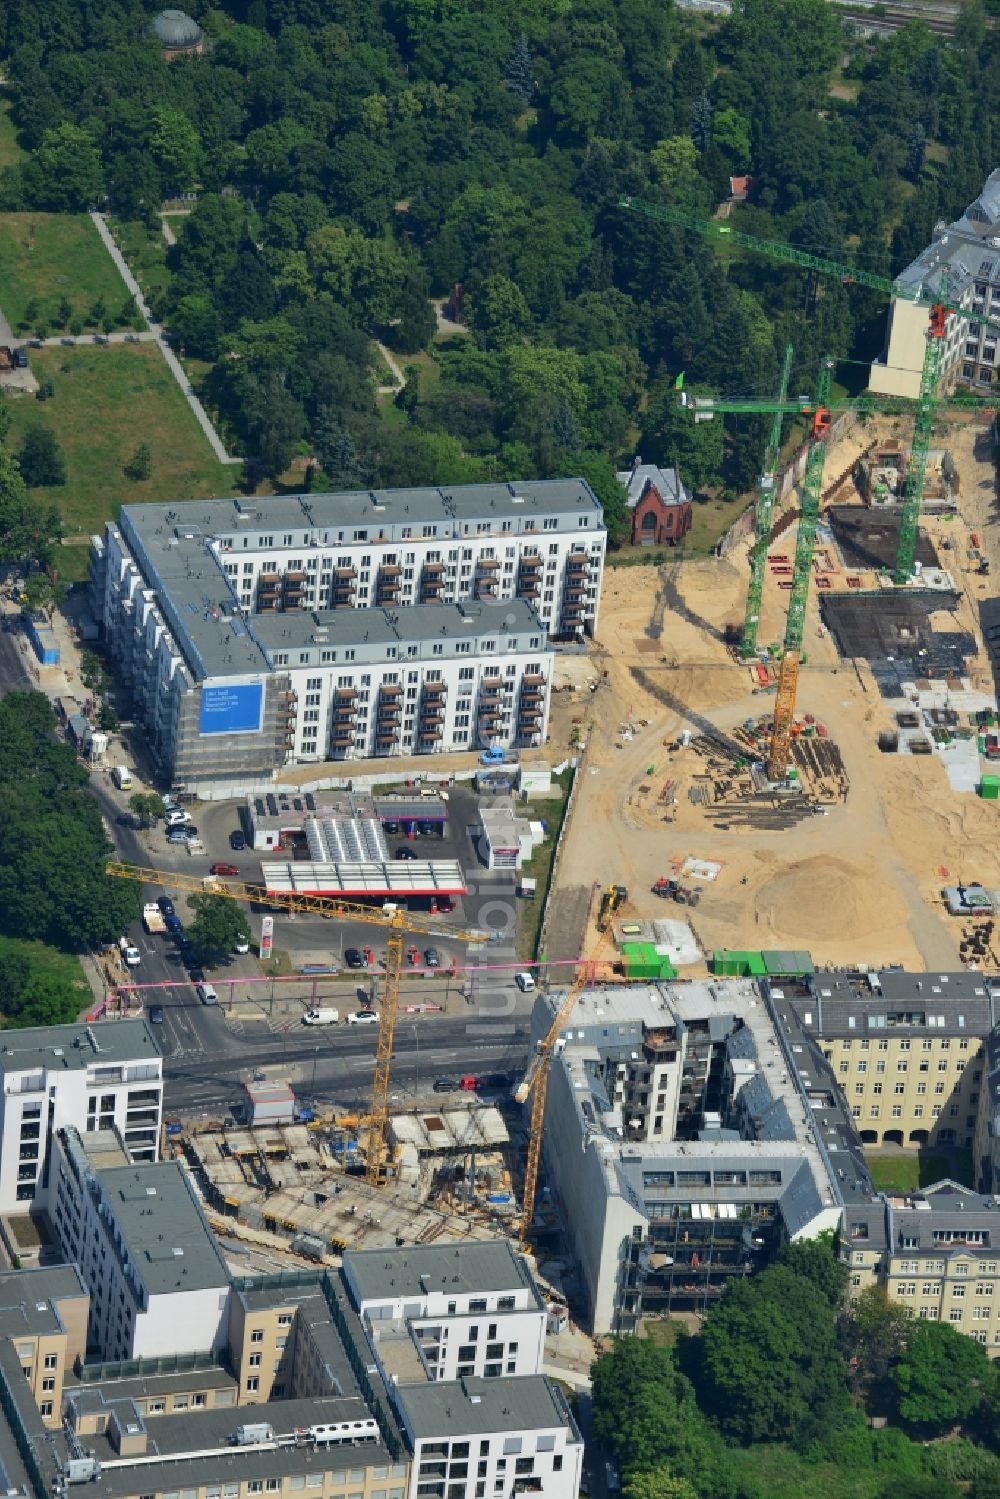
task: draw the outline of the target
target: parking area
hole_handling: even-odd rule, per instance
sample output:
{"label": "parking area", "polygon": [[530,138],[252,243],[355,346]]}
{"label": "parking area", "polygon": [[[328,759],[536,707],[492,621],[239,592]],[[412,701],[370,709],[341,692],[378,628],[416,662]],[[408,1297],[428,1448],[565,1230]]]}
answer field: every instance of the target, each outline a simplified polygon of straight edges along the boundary
{"label": "parking area", "polygon": [[[477,800],[470,788],[454,787],[449,790],[447,825],[441,830],[387,835],[390,856],[403,847],[421,859],[456,861],[464,872],[467,894],[438,902],[436,914],[428,897],[410,897],[406,903],[416,920],[433,928],[408,935],[401,1013],[429,1015],[461,1011],[490,988],[514,989],[517,906],[513,871],[487,870],[480,861],[473,833],[477,823]],[[385,961],[385,932],[376,922],[251,908],[251,951],[209,968],[205,976],[216,986],[221,1010],[230,1022],[258,1020],[274,1030],[300,1027],[308,1009],[325,1006],[337,1009],[340,1021],[364,1003],[378,1004]],[[185,803],[184,832],[196,831],[192,849],[161,822],[141,834],[148,865],[201,880],[215,870],[219,877],[259,883],[262,859],[273,863],[276,853],[237,846],[247,836],[240,803]],[[198,980],[199,972],[179,930],[154,937],[144,931],[130,933],[140,950],[141,962],[130,976],[139,984]],[[181,994],[166,989],[162,996],[146,994],[146,1008],[163,1000],[162,1026],[169,1031],[183,1020],[174,1013]],[[469,975],[470,950],[457,934],[464,929],[493,933],[491,942],[472,947],[476,975]],[[186,894],[167,890],[180,927],[191,917]],[[273,923],[271,955],[262,962],[258,956],[265,913]],[[162,892],[150,887],[144,899],[156,899]],[[287,847],[279,857],[294,859],[294,849]],[[191,1004],[195,996],[187,989],[185,1003]]]}

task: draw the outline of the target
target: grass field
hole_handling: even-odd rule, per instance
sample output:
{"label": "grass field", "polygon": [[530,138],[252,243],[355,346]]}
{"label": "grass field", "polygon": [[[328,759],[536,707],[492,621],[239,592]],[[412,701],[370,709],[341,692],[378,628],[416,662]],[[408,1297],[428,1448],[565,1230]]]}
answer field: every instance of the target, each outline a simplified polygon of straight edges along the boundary
{"label": "grass field", "polygon": [[131,271],[154,311],[169,284],[170,274],[166,264],[166,243],[161,232],[152,230],[139,221],[110,220],[109,228]]}
{"label": "grass field", "polygon": [[966,1185],[972,1185],[972,1167],[971,1152],[957,1149],[949,1155],[927,1151],[880,1154],[874,1151],[866,1152],[866,1163],[876,1188],[883,1191],[904,1194],[932,1184],[948,1176]]}
{"label": "grass field", "polygon": [[[17,448],[26,429],[35,422],[51,426],[65,454],[69,480],[64,487],[34,491],[38,498],[59,505],[68,539],[87,536],[117,514],[121,503],[217,496],[232,493],[237,471],[218,463],[155,344],[102,346],[34,350],[31,366],[38,379],[51,378],[56,394],[44,404],[27,398],[10,402],[12,447]],[[126,478],[122,471],[140,441],[151,449],[152,471],[150,479],[139,483]],[[80,551],[85,569],[86,548],[66,547],[63,554]],[[84,575],[72,570],[75,559],[66,558],[69,578]]]}
{"label": "grass field", "polygon": [[17,140],[17,134],[11,116],[11,98],[3,88],[0,92],[0,168],[16,165],[26,157]]}
{"label": "grass field", "polygon": [[40,942],[6,937],[0,937],[0,964],[12,956],[24,957],[30,965],[32,977],[44,977],[53,979],[68,989],[79,992],[79,1010],[87,1008],[91,1001],[91,992],[84,978],[78,958],[58,951]]}
{"label": "grass field", "polygon": [[60,215],[40,213],[0,214],[0,306],[16,332],[24,325],[25,309],[33,299],[38,305],[39,315],[32,318],[30,332],[37,330],[41,319],[46,319],[50,330],[55,325],[58,304],[63,297],[71,304],[72,316],[80,319],[85,330],[97,328],[89,310],[97,299],[102,297],[111,316],[117,315],[129,293],[88,216]]}

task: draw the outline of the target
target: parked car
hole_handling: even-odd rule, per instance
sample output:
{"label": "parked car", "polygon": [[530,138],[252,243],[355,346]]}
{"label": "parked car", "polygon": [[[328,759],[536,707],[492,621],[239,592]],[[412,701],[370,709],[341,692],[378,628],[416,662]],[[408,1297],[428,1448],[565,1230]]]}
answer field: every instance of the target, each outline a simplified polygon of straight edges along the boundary
{"label": "parked car", "polygon": [[168,811],[166,815],[166,824],[168,828],[188,824],[192,821],[190,814],[184,810],[183,809]]}
{"label": "parked car", "polygon": [[377,1025],[379,1022],[379,1017],[376,1011],[370,1010],[365,1010],[349,1013],[347,1017],[348,1024],[353,1025]]}
{"label": "parked car", "polygon": [[60,343],[65,346],[75,346],[76,341],[74,337],[68,336],[60,338]]}
{"label": "parked car", "polygon": [[458,1082],[453,1078],[445,1076],[441,1076],[435,1079],[433,1086],[433,1090],[438,1093],[449,1093],[458,1089]]}
{"label": "parked car", "polygon": [[234,945],[234,951],[238,954],[245,954],[249,952],[249,934],[244,934],[236,938]]}
{"label": "parked car", "polygon": [[175,1137],[183,1133],[183,1125],[178,1121],[174,1120],[170,1120],[165,1122],[165,1132],[168,1137]]}
{"label": "parked car", "polygon": [[230,834],[230,846],[233,851],[244,851],[246,847],[246,841],[244,833],[240,830],[236,830]]}
{"label": "parked car", "polygon": [[172,907],[169,912],[164,911],[165,924],[168,932],[175,936],[181,935],[183,931],[182,922]]}
{"label": "parked car", "polygon": [[17,347],[13,352],[13,361],[16,368],[28,368],[28,356],[23,348]]}
{"label": "parked car", "polygon": [[175,917],[175,907],[172,899],[165,895],[158,898],[157,904],[161,912],[165,918]]}
{"label": "parked car", "polygon": [[155,1004],[149,1007],[148,1018],[151,1024],[156,1025],[162,1025],[164,1021],[164,1009],[160,1004]]}
{"label": "parked car", "polygon": [[478,1085],[478,1077],[475,1075],[466,1075],[461,1078],[459,1086],[462,1091],[475,1091]]}
{"label": "parked car", "polygon": [[218,1004],[218,996],[216,990],[211,984],[204,982],[199,982],[196,987],[196,991],[201,1002],[208,1006],[213,1006]]}
{"label": "parked car", "polygon": [[199,831],[196,825],[192,823],[188,823],[182,826],[181,831],[185,840],[191,842],[199,839]]}
{"label": "parked car", "polygon": [[440,833],[442,829],[440,824],[430,821],[422,820],[417,823],[418,832],[422,835],[426,836]]}
{"label": "parked car", "polygon": [[361,951],[355,948],[346,948],[344,954],[344,959],[345,963],[349,969],[360,969],[366,967],[365,959]]}
{"label": "parked car", "polygon": [[441,895],[436,897],[436,902],[439,913],[447,914],[454,912],[455,906],[453,898],[448,895]]}
{"label": "parked car", "polygon": [[211,864],[210,871],[211,875],[224,876],[238,876],[240,872],[239,867],[231,863],[219,862]]}
{"label": "parked car", "polygon": [[395,821],[384,821],[382,825],[384,833],[389,836],[397,836],[400,830],[399,823]]}
{"label": "parked car", "polygon": [[180,828],[168,831],[167,838],[168,844],[175,845],[184,845],[189,841],[186,835]]}
{"label": "parked car", "polygon": [[510,1088],[514,1082],[513,1074],[505,1072],[482,1074],[477,1080],[477,1092],[504,1090]]}
{"label": "parked car", "polygon": [[414,860],[418,858],[417,854],[413,849],[406,846],[399,846],[394,853],[397,860]]}
{"label": "parked car", "polygon": [[440,952],[434,947],[428,947],[424,952],[424,960],[427,968],[439,968],[441,965]]}
{"label": "parked car", "polygon": [[140,341],[139,335],[135,333],[126,333],[124,342],[131,344],[138,344]]}
{"label": "parked car", "polygon": [[519,972],[515,974],[515,983],[521,992],[531,992],[536,988],[535,981],[532,975],[528,972]]}

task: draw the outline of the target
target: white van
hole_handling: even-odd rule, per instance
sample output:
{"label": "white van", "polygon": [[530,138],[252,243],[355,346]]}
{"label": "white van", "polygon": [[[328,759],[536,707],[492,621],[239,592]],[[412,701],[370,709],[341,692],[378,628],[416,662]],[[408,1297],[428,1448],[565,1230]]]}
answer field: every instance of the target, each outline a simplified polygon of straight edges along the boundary
{"label": "white van", "polygon": [[127,790],[131,789],[133,783],[131,771],[128,767],[121,765],[115,765],[112,769],[112,779],[115,786],[120,790]]}
{"label": "white van", "polygon": [[183,810],[166,812],[165,823],[167,828],[181,827],[191,822],[192,818],[188,812]]}
{"label": "white van", "polygon": [[535,981],[531,973],[524,971],[515,974],[515,983],[521,992],[530,992],[536,989]]}
{"label": "white van", "polygon": [[202,1003],[208,1006],[213,1006],[218,1004],[218,996],[214,987],[208,983],[199,983],[196,988],[198,996]]}
{"label": "white van", "polygon": [[335,1008],[310,1008],[303,1016],[303,1024],[313,1026],[323,1026],[339,1022],[339,1011]]}

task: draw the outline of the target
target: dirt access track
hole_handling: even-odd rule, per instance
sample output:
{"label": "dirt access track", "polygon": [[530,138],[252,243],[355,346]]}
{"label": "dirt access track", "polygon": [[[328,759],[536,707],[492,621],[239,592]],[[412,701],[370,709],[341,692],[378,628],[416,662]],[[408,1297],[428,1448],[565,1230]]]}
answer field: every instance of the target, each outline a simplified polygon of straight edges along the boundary
{"label": "dirt access track", "polygon": [[[941,885],[962,879],[1000,888],[1000,846],[995,805],[952,790],[940,758],[880,755],[876,735],[892,721],[865,662],[842,661],[819,621],[814,589],[810,602],[797,712],[814,714],[840,748],[850,785],[847,800],[782,831],[716,828],[687,796],[694,773],[704,767],[691,748],[666,749],[685,727],[698,734],[706,722],[724,731],[772,712],[773,692],[761,691],[748,667],[734,663],[722,641],[723,627],[742,618],[748,575],[748,552],[742,547],[728,558],[606,570],[598,634],[588,665],[598,689],[559,692],[553,699],[551,750],[561,750],[574,732],[586,741],[576,806],[564,845],[550,930],[549,957],[569,957],[596,945],[592,918],[580,933],[580,892],[618,881],[630,889],[629,915],[689,919],[703,948],[806,948],[817,964],[900,963],[912,969],[957,969],[960,924],[943,909]],[[969,532],[995,532],[993,470],[982,458],[975,431],[947,435],[962,476],[961,517],[948,525],[953,548],[941,555],[962,593],[962,623],[978,634],[980,608],[992,589],[964,560]],[[689,857],[718,861],[723,867],[693,913],[652,896],[651,885]],[[767,585],[759,639],[765,642],[781,639],[785,598],[771,582]],[[973,676],[974,685],[993,690],[985,656]],[[675,805],[660,804],[660,792],[670,779]],[[621,725],[648,722],[623,743]],[[782,550],[794,550],[794,528],[782,536]]]}

